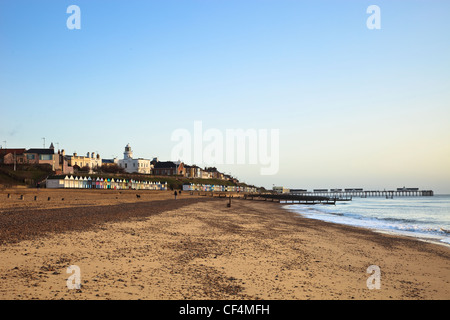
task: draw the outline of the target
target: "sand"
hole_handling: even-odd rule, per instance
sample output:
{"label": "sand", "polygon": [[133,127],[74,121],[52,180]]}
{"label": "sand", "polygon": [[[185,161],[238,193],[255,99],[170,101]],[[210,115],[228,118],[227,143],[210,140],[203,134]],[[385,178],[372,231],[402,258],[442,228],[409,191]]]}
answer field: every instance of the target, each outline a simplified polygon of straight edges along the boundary
{"label": "sand", "polygon": [[[141,198],[137,198],[135,192],[68,190],[40,190],[40,196],[46,198],[34,201],[34,189],[16,191],[15,197],[7,198],[8,189],[0,193],[0,278],[0,299],[28,300],[33,299],[121,299],[143,299],[170,300],[179,299],[212,300],[221,299],[268,300],[327,299],[345,300],[358,299],[370,300],[375,299],[450,299],[450,248],[408,238],[376,233],[368,230],[306,219],[284,209],[277,203],[233,199],[231,207],[227,207],[228,200],[190,195],[186,191],[174,201],[172,192],[141,192]],[[74,264],[80,268],[81,289],[67,288],[67,267]],[[369,289],[367,267],[375,265],[381,269],[380,289]],[[20,192],[25,193],[32,199],[18,200]]]}

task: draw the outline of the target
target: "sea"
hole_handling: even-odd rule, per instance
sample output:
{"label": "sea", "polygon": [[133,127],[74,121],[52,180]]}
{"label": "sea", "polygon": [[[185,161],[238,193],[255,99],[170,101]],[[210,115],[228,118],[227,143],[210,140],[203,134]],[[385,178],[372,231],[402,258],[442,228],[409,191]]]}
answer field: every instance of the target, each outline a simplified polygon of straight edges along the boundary
{"label": "sea", "polygon": [[353,197],[351,201],[339,201],[334,205],[306,205],[292,204],[283,206],[287,209],[291,210],[305,217],[335,223],[371,229],[376,231],[407,236],[414,237],[420,240],[435,242],[445,245],[450,246],[450,195],[436,195],[425,197],[395,197],[392,199],[388,199],[381,197],[369,197],[365,198],[357,197]]}

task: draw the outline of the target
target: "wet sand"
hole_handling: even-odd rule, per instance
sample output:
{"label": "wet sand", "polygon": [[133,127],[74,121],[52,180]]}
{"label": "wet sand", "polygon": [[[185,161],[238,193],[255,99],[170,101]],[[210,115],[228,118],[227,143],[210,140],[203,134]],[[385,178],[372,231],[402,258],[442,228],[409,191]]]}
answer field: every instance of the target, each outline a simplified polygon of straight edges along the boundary
{"label": "wet sand", "polygon": [[[33,190],[21,190],[17,193],[28,191],[30,199],[7,198],[7,190],[0,193],[0,299],[158,299],[234,299],[255,300],[259,299],[282,300],[311,299],[450,299],[450,248],[403,237],[375,233],[368,230],[334,224],[303,218],[284,209],[277,203],[233,199],[231,207],[227,207],[228,200],[195,196],[184,193],[175,201],[171,192],[141,192],[139,199],[135,192],[68,190],[42,190],[39,195],[46,198],[51,193],[54,198],[34,201]],[[378,265],[381,271],[381,289],[368,290],[367,281],[370,275],[366,271],[370,265]],[[77,265],[81,272],[81,289],[68,289],[66,282],[70,275],[66,271],[69,265]]]}

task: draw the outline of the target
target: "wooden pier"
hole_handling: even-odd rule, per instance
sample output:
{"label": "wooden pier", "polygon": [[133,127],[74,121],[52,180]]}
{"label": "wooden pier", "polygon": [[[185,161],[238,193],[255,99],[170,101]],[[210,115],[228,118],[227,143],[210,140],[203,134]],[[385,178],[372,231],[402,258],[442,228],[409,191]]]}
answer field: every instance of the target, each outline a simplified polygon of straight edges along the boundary
{"label": "wooden pier", "polygon": [[434,192],[431,190],[392,190],[363,190],[359,189],[351,190],[344,190],[340,191],[323,189],[319,191],[318,190],[307,192],[303,191],[298,193],[296,192],[291,192],[290,195],[316,196],[321,196],[331,198],[344,198],[359,197],[363,198],[372,197],[377,197],[390,198],[397,197],[420,196],[434,196]]}

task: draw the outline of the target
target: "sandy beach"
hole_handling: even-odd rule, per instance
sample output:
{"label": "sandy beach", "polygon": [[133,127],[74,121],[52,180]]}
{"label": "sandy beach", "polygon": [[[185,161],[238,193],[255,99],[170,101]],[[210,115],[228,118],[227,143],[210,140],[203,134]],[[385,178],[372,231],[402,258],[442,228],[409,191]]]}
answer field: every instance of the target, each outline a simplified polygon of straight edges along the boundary
{"label": "sandy beach", "polygon": [[[213,300],[218,299],[269,300],[325,299],[450,299],[450,248],[409,238],[377,233],[368,230],[307,219],[286,210],[278,203],[233,199],[231,207],[226,207],[229,200],[191,195],[183,192],[175,201],[172,192],[139,191],[17,189],[0,191],[0,299],[65,299],[69,300],[144,299],[168,300],[177,299]],[[67,289],[67,279],[71,274],[65,272],[70,265],[79,266],[81,274],[81,289]],[[371,290],[367,287],[367,267],[375,265],[381,269],[380,288]]]}

